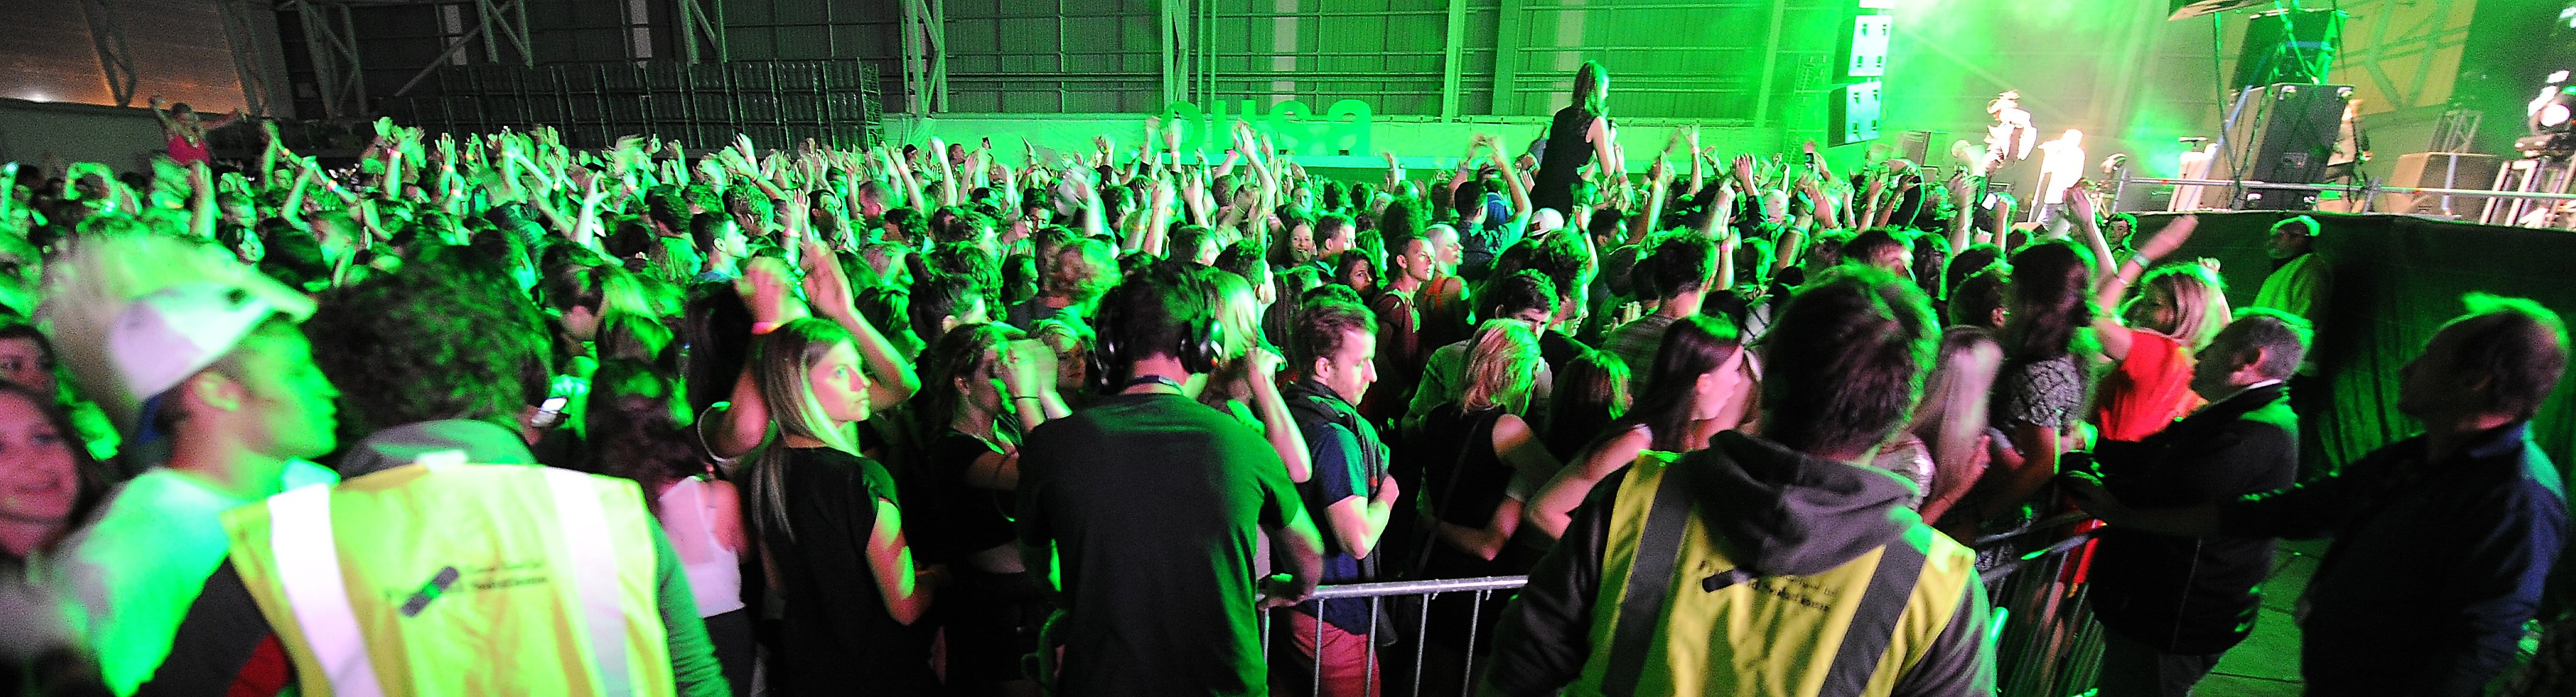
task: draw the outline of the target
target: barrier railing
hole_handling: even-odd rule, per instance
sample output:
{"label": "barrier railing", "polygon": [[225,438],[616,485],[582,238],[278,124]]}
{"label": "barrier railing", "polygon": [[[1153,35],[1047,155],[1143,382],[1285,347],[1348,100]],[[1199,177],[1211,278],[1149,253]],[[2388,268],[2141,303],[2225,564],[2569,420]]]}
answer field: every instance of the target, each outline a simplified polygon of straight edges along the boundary
{"label": "barrier railing", "polygon": [[[1424,678],[1432,671],[1430,648],[1433,642],[1432,607],[1443,595],[1469,595],[1472,600],[1456,661],[1459,696],[1470,694],[1477,679],[1480,634],[1488,631],[1481,609],[1503,597],[1497,594],[1524,587],[1527,580],[1523,575],[1458,579],[1441,579],[1320,586],[1312,596],[1315,616],[1323,618],[1335,603],[1366,602],[1369,608],[1370,626],[1385,629],[1396,623],[1391,640],[1382,644],[1375,632],[1368,638],[1362,684],[1345,689],[1325,690],[1322,648],[1325,643],[1325,622],[1317,620],[1312,638],[1317,654],[1307,665],[1309,694],[1346,694],[1417,697],[1423,695]],[[1402,691],[1382,684],[1389,672],[1378,660],[1382,646],[1411,650],[1414,662],[1402,676],[1410,679]],[[1274,647],[1271,638],[1278,633],[1272,625],[1279,614],[1299,611],[1282,607],[1263,617],[1264,652],[1273,667],[1287,665],[1280,661],[1305,659],[1293,648]],[[1417,605],[1411,618],[1389,617],[1389,604],[1395,600]]]}
{"label": "barrier railing", "polygon": [[[1994,610],[1988,628],[1997,656],[1997,686],[2000,697],[2069,697],[2086,694],[2096,683],[2105,636],[2092,618],[2087,575],[2096,528],[2081,530],[1980,572]],[[1978,540],[1978,550],[2013,549],[2040,543],[2074,525],[2086,525],[2090,517],[2076,514],[2043,520],[2017,532]]]}
{"label": "barrier railing", "polygon": [[[2043,520],[2019,531],[1978,539],[1974,546],[1981,551],[2037,547],[1980,572],[1993,609],[1987,640],[1995,644],[1998,664],[1997,687],[2001,697],[2070,697],[2086,693],[2095,683],[2104,636],[2092,619],[2086,576],[2095,529],[2053,539],[2070,527],[2090,520],[2079,514]],[[1527,584],[1523,576],[1388,582],[1325,586],[1315,592],[1313,611],[1320,618],[1338,603],[1367,602],[1371,627],[1394,632],[1391,640],[1368,639],[1361,685],[1327,685],[1321,657],[1302,656],[1297,648],[1276,646],[1281,613],[1298,611],[1284,607],[1263,618],[1264,652],[1273,668],[1304,666],[1306,694],[1345,694],[1413,697],[1447,693],[1448,680],[1455,677],[1458,695],[1470,694],[1480,672],[1477,648],[1488,628],[1484,612],[1467,611],[1463,627],[1433,626],[1433,602],[1444,596],[1466,596],[1478,609]],[[1429,648],[1435,643],[1462,648],[1448,664],[1434,665]],[[1410,665],[1390,665],[1380,660],[1384,648],[1413,654]],[[1325,623],[1317,620],[1310,640],[1319,648],[1325,644]],[[1425,692],[1425,677],[1438,680],[1437,690]],[[1401,685],[1385,683],[1390,676],[1403,681]],[[1394,616],[1399,604],[1405,616]]]}

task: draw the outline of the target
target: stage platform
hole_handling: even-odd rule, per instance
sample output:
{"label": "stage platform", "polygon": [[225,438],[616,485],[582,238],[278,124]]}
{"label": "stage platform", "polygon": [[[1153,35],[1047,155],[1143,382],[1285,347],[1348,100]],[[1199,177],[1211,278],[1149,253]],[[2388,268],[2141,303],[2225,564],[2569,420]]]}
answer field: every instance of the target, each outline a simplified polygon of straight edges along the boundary
{"label": "stage platform", "polygon": [[[2314,249],[2333,271],[2334,285],[2314,350],[2331,387],[2331,417],[2310,425],[2329,462],[2347,462],[2372,449],[2420,430],[2420,426],[2396,412],[2400,368],[2444,322],[2462,312],[2461,296],[2474,291],[2529,298],[2563,314],[2576,313],[2576,231],[2503,227],[2391,214],[2304,213],[2319,220],[2323,232]],[[2139,213],[2143,236],[2186,214],[2200,217],[2198,232],[2170,261],[2206,257],[2219,260],[2232,306],[2248,306],[2274,265],[2267,255],[2268,230],[2274,222],[2303,213],[2285,210],[2185,214]],[[2576,381],[2564,380],[2534,421],[2534,438],[2563,469],[2576,460]]]}

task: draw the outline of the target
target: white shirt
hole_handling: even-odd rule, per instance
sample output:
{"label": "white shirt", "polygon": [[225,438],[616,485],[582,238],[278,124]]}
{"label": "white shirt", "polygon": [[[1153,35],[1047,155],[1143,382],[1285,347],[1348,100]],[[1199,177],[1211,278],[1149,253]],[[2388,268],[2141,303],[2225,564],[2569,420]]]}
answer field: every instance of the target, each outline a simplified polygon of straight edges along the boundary
{"label": "white shirt", "polygon": [[[166,468],[155,468],[120,486],[99,515],[64,541],[58,564],[49,570],[47,582],[64,602],[65,621],[96,657],[105,682],[117,695],[130,695],[152,675],[167,654],[179,624],[207,580],[228,554],[230,539],[220,517],[225,511],[264,500],[237,498],[214,489],[192,475]],[[340,480],[332,470],[305,460],[291,460],[281,471],[278,491]]]}

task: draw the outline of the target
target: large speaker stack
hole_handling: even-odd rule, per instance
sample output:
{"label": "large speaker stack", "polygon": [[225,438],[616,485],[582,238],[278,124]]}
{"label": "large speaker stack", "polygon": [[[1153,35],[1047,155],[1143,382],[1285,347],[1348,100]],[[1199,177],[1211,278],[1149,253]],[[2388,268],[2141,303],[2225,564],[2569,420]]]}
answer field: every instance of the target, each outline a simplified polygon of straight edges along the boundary
{"label": "large speaker stack", "polygon": [[[2353,89],[2347,85],[2276,84],[2242,91],[2231,111],[2235,114],[2211,164],[2211,179],[2284,184],[2313,184],[2323,182],[2340,130],[2341,118]],[[2206,208],[2249,210],[2306,210],[2315,207],[2318,193],[2309,190],[2238,185],[2206,187],[2202,204]]]}
{"label": "large speaker stack", "polygon": [[1892,33],[1894,0],[1848,0],[1849,35],[1839,43],[1836,80],[1829,104],[1828,146],[1839,146],[1875,140],[1880,136],[1883,81]]}

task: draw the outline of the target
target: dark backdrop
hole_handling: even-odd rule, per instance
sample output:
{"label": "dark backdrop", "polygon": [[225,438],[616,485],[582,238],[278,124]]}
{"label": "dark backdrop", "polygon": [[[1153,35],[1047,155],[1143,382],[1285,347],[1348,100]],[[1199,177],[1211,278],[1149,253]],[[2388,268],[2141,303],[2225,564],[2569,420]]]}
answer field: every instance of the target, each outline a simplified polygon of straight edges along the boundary
{"label": "dark backdrop", "polygon": [[[2561,314],[2576,310],[2576,232],[2497,227],[2394,215],[2317,213],[2323,232],[2314,249],[2334,272],[2334,290],[2314,347],[2331,388],[2331,411],[2306,427],[2316,430],[2329,462],[2341,464],[2420,430],[2422,426],[2396,411],[2400,369],[2446,321],[2464,312],[2461,297],[2472,290],[2533,299]],[[2265,252],[2269,225],[2296,213],[2282,212],[2201,213],[2201,226],[2175,258],[2209,257],[2221,260],[2232,306],[2249,305],[2272,265]],[[2535,442],[2564,470],[2576,445],[2576,391],[2563,379],[2533,422]],[[2154,214],[2142,216],[2142,229],[2159,230],[2177,216]]]}

